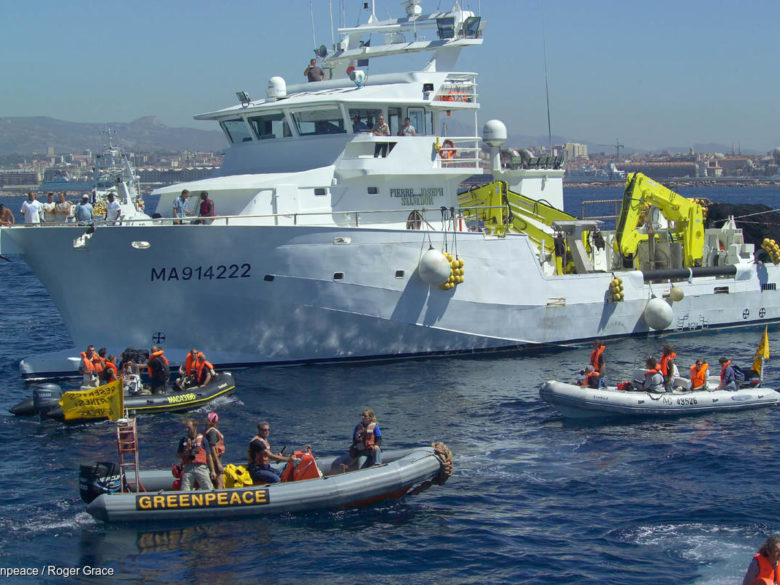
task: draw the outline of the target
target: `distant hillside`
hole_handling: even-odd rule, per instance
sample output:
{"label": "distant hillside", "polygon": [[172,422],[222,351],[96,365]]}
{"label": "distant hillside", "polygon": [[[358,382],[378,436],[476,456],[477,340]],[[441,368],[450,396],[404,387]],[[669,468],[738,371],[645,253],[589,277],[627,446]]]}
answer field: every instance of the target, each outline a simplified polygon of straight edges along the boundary
{"label": "distant hillside", "polygon": [[0,117],[0,155],[44,153],[51,147],[56,154],[81,152],[86,149],[99,150],[104,146],[103,131],[107,128],[114,130],[113,143],[131,151],[219,151],[227,146],[224,136],[219,130],[203,130],[191,128],[172,128],[166,126],[152,115],[127,123],[82,123],[70,122],[47,117]]}

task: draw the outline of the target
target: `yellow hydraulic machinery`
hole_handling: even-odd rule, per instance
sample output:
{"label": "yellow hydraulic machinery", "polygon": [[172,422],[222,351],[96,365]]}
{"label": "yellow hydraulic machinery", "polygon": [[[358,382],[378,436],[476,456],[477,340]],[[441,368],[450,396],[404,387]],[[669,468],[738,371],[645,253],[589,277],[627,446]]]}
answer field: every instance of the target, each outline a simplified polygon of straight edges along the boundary
{"label": "yellow hydraulic machinery", "polygon": [[543,202],[535,200],[509,190],[506,182],[501,181],[494,182],[462,193],[457,197],[465,219],[477,221],[492,233],[501,235],[509,232],[524,233],[538,246],[550,251],[554,250],[554,235],[550,227],[554,221],[570,221],[576,218]]}
{"label": "yellow hydraulic machinery", "polygon": [[673,241],[682,242],[684,267],[701,266],[705,236],[702,206],[693,200],[683,197],[640,173],[628,174],[621,210],[616,229],[615,248],[623,257],[633,257],[636,253],[640,243],[656,237],[650,224],[642,232],[637,229],[645,220],[649,224],[647,216],[651,207],[657,208],[668,222],[673,222],[668,231]]}

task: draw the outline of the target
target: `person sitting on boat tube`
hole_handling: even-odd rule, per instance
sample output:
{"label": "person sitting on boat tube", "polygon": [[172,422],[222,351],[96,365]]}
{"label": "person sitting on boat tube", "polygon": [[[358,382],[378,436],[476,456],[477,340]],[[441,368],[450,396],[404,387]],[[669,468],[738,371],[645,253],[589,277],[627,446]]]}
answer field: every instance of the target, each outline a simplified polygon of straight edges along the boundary
{"label": "person sitting on boat tube", "polygon": [[588,365],[585,369],[581,371],[582,377],[578,382],[579,385],[584,388],[599,388],[601,384],[600,383],[600,374],[596,371],[592,365]]}
{"label": "person sitting on boat tube", "polygon": [[215,375],[214,367],[211,363],[207,361],[203,352],[199,352],[197,356],[196,369],[196,383],[202,388],[207,386],[212,380]]}
{"label": "person sitting on boat tube", "polygon": [[288,462],[293,458],[290,456],[286,456],[281,453],[273,453],[270,444],[267,439],[270,432],[270,426],[268,422],[260,422],[257,426],[257,434],[251,441],[248,448],[248,462],[247,469],[255,484],[270,483],[276,483],[280,481],[280,472],[270,465],[271,460],[278,462]]}
{"label": "person sitting on boat tube", "polygon": [[691,390],[706,390],[707,388],[709,373],[709,365],[702,359],[697,359],[695,363],[690,368],[690,384]]}
{"label": "person sitting on boat tube", "polygon": [[656,361],[652,356],[646,360],[646,371],[641,385],[642,389],[652,392],[665,392],[664,378]]}
{"label": "person sitting on boat tube", "polygon": [[352,458],[358,460],[358,467],[365,468],[382,463],[382,454],[381,449],[382,435],[374,411],[368,408],[362,411],[361,420],[356,426],[353,432],[353,441],[349,453]]}
{"label": "person sitting on boat tube", "polygon": [[196,384],[196,374],[197,358],[199,351],[193,347],[187,355],[184,364],[181,365],[179,369],[179,377],[176,382],[176,383],[180,390],[184,390]]}
{"label": "person sitting on boat tube", "polygon": [[211,479],[213,462],[209,456],[210,448],[208,441],[203,435],[198,432],[198,423],[193,419],[188,419],[185,423],[185,436],[181,439],[176,454],[182,459],[181,491],[189,491],[193,489],[196,480],[200,489],[207,490],[214,489]]}
{"label": "person sitting on boat tube", "polygon": [[738,390],[738,385],[734,368],[731,365],[731,361],[724,357],[718,358],[721,366],[720,383],[717,389]]}

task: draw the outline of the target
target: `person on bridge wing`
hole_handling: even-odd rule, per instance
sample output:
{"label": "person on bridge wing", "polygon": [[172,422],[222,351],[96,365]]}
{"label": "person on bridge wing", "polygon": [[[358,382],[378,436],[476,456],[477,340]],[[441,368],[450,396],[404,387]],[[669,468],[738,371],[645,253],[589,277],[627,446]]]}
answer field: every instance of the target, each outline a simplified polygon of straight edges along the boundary
{"label": "person on bridge wing", "polygon": [[152,394],[164,393],[169,379],[170,371],[168,360],[164,355],[164,351],[156,345],[151,347],[149,359],[147,363],[147,369],[151,384],[151,390]]}

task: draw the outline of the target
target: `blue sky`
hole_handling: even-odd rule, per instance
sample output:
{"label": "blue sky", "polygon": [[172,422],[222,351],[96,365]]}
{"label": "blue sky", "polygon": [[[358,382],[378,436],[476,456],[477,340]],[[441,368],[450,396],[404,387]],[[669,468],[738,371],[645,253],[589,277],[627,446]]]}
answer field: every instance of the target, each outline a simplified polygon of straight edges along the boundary
{"label": "blue sky", "polygon": [[[462,0],[463,7],[478,11],[487,22],[484,46],[462,52],[459,69],[480,72],[481,123],[495,117],[505,121],[511,134],[547,135],[543,47],[546,43],[553,133],[571,140],[611,145],[617,140],[631,148],[657,149],[712,142],[763,152],[780,145],[780,126],[777,27],[780,20],[780,1],[761,0],[749,2],[689,0],[621,1]],[[7,0],[0,3],[0,69],[3,77],[0,116],[47,116],[77,122],[126,122],[152,114],[168,125],[209,129],[213,123],[193,121],[192,115],[233,104],[237,89],[261,97],[271,75],[281,75],[290,82],[303,81],[302,72],[313,51],[311,5],[315,12],[317,44],[331,45],[328,0],[181,1],[167,0]],[[331,0],[337,13],[343,5],[348,25],[355,24],[363,1]],[[400,16],[400,0],[376,0],[378,17]],[[451,0],[423,0],[423,9],[448,8]],[[419,55],[405,64],[419,69],[425,62]]]}

